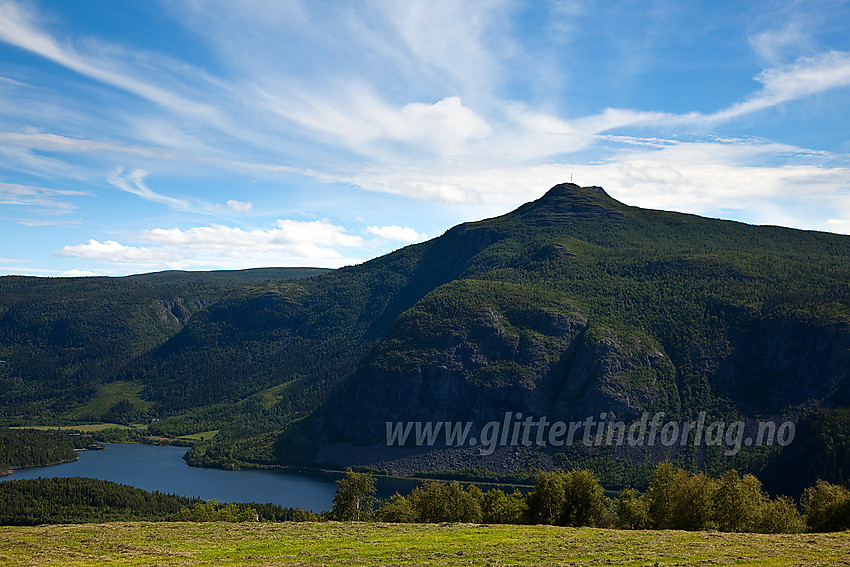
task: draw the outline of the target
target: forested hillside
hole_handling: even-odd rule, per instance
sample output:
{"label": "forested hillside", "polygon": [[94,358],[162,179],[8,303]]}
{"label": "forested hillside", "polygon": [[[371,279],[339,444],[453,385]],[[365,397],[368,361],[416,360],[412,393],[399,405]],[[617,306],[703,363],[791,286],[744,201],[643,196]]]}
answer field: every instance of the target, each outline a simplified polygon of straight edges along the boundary
{"label": "forested hillside", "polygon": [[92,420],[132,421],[147,418],[151,404],[142,393],[144,385],[138,381],[121,381],[141,356],[156,348],[180,331],[193,316],[211,304],[244,287],[247,282],[301,278],[323,273],[328,270],[304,268],[273,268],[227,272],[165,272],[120,278],[93,277],[71,278],[0,277],[0,425],[35,424]]}
{"label": "forested hillside", "polygon": [[[848,480],[843,458],[831,449],[844,441],[824,433],[818,422],[845,423],[850,396],[850,236],[759,226],[626,206],[597,188],[563,184],[505,216],[459,225],[437,238],[361,264],[329,272],[163,273],[116,279],[0,278],[0,415],[6,424],[95,419],[149,424],[149,432],[174,436],[219,429],[216,439],[198,444],[187,458],[194,464],[231,467],[257,464],[356,465],[403,474],[434,470],[527,477],[540,467],[592,467],[607,485],[637,484],[652,462],[667,458],[686,468],[718,471],[734,466],[771,476],[771,463],[785,458],[803,487],[821,477],[837,483]],[[666,420],[742,420],[751,428],[759,420],[795,420],[807,443],[722,454],[722,449],[679,445],[629,448],[532,446],[500,447],[485,456],[477,446],[419,448],[387,447],[386,422],[470,422],[477,428],[508,413],[567,421],[596,416],[632,423],[645,412],[664,412]]]}

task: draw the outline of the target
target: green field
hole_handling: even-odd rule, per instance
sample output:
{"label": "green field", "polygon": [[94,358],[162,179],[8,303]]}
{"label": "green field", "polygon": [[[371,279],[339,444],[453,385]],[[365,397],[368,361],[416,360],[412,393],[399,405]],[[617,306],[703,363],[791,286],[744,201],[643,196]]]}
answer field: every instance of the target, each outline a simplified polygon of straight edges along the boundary
{"label": "green field", "polygon": [[194,441],[200,441],[213,439],[219,432],[219,430],[212,430],[210,431],[206,431],[193,434],[180,436],[179,438],[182,439]]}
{"label": "green field", "polygon": [[0,531],[0,564],[12,566],[193,565],[239,566],[258,565],[446,565],[458,566],[555,565],[626,565],[631,566],[674,565],[750,565],[769,566],[802,565],[850,565],[850,532],[833,534],[772,535],[663,531],[628,531],[542,526],[428,525],[338,523],[230,524],[160,523],[115,523],[29,527],[3,527]]}

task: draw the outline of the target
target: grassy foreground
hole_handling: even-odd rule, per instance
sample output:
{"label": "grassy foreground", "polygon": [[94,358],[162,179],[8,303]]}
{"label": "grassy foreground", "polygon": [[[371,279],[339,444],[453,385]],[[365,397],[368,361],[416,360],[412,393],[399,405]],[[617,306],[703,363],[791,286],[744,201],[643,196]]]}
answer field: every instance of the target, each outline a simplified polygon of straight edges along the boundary
{"label": "grassy foreground", "polygon": [[540,526],[421,525],[358,523],[212,524],[176,523],[114,523],[0,528],[0,564],[11,566],[63,566],[242,565],[450,565],[454,566],[559,565],[755,565],[764,566],[797,565],[850,565],[850,533],[785,535],[731,534],[712,532],[628,531]]}

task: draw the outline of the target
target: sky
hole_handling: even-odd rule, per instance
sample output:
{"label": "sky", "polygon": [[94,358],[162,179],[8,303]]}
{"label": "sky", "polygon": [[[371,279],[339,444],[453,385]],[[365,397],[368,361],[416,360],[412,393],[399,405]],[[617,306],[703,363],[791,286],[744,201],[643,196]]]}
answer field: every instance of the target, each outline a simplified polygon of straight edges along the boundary
{"label": "sky", "polygon": [[170,269],[197,270],[285,266],[337,267],[360,263],[409,244],[436,237],[458,223],[504,214],[565,181],[599,186],[625,204],[748,222],[850,234],[850,1],[713,1],[311,0],[0,0],[0,273],[48,276],[123,275]]}

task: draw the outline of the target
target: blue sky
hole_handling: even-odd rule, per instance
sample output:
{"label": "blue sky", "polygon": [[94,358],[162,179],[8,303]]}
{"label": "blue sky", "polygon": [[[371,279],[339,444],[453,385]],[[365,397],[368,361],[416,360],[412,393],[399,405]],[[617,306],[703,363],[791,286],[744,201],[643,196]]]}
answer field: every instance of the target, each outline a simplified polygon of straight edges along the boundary
{"label": "blue sky", "polygon": [[563,181],[600,186],[626,204],[767,224],[850,234],[850,2],[739,2],[457,1],[63,0],[0,0],[0,274],[65,275],[120,275],[167,269],[229,269],[268,266],[339,266],[361,262],[407,244],[438,236],[455,224],[505,213]]}

